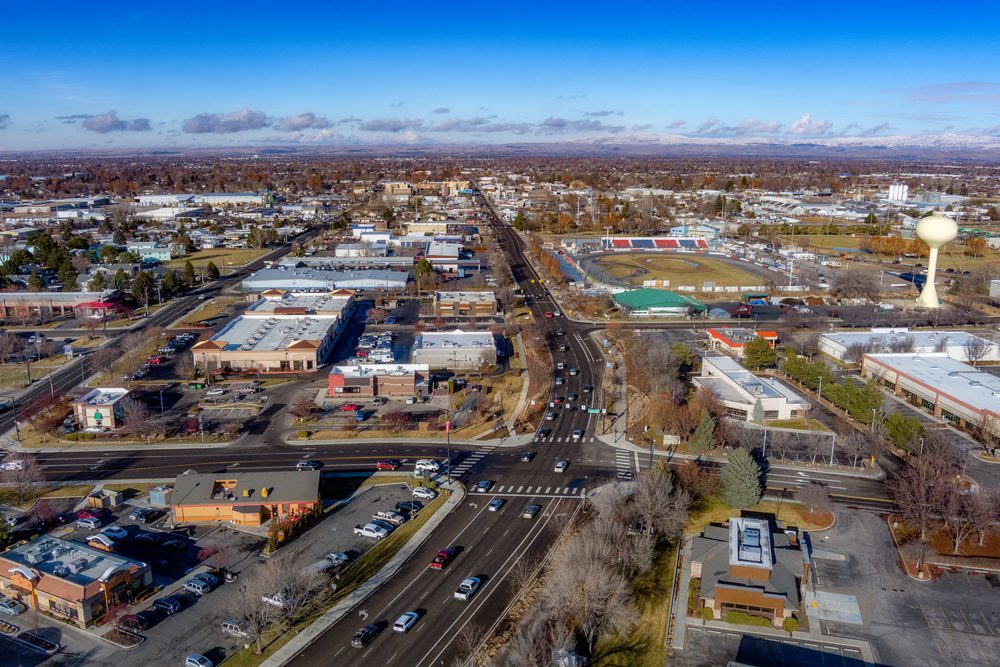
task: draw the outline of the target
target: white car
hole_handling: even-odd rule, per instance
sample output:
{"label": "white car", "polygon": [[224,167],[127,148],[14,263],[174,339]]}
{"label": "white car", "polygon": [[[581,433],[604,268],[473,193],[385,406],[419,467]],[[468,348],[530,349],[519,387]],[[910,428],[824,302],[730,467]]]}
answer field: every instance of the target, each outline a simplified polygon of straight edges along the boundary
{"label": "white car", "polygon": [[569,462],[564,460],[559,460],[556,464],[553,471],[560,473],[564,472],[568,469]]}
{"label": "white car", "polygon": [[76,526],[88,529],[95,530],[100,527],[101,523],[100,519],[94,518],[81,518],[76,521]]}
{"label": "white car", "polygon": [[16,616],[26,611],[27,607],[22,603],[14,599],[3,597],[5,598],[0,599],[0,612],[7,614],[11,616]]}
{"label": "white car", "polygon": [[437,472],[440,468],[440,463],[434,460],[424,459],[416,460],[415,466],[415,470],[420,471]]}
{"label": "white car", "polygon": [[227,389],[219,387],[220,388],[214,388],[207,391],[205,395],[208,397],[215,397],[224,395]]}
{"label": "white car", "polygon": [[419,617],[417,613],[412,611],[403,613],[393,624],[393,629],[395,632],[406,633],[415,624]]}
{"label": "white car", "polygon": [[413,497],[414,497],[426,500],[432,500],[436,498],[438,494],[433,490],[426,487],[413,487],[412,492]]}
{"label": "white car", "polygon": [[24,461],[21,459],[10,459],[3,461],[0,465],[0,470],[7,472],[23,470],[24,466]]}
{"label": "white car", "polygon": [[[214,667],[214,663],[208,658],[199,654],[189,654],[185,659],[184,667]],[[206,297],[200,296],[201,300]]]}
{"label": "white car", "polygon": [[126,539],[128,536],[128,532],[122,528],[117,526],[109,526],[102,529],[100,532],[114,539]]}
{"label": "white car", "polygon": [[476,577],[470,577],[463,580],[454,594],[454,598],[460,600],[467,601],[471,599],[481,585],[480,579]]}

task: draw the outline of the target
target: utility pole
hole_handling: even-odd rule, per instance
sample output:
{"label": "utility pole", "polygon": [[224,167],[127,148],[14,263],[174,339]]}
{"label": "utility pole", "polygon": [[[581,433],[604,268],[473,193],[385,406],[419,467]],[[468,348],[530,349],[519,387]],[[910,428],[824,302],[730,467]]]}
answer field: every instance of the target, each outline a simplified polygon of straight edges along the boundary
{"label": "utility pole", "polygon": [[451,420],[452,414],[450,410],[447,415],[446,426],[447,455],[446,468],[446,477],[449,488],[451,488],[451,457],[450,442]]}

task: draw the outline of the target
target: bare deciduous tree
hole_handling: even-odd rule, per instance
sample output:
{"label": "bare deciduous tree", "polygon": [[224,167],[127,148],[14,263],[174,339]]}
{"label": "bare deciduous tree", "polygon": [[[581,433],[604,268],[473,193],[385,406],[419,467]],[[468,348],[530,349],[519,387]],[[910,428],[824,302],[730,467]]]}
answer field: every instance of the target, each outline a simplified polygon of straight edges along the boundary
{"label": "bare deciduous tree", "polygon": [[977,521],[978,517],[975,501],[971,500],[971,495],[964,495],[955,484],[944,484],[941,488],[941,516],[952,537],[953,554],[959,554],[961,545],[964,541],[976,532],[978,527]]}
{"label": "bare deciduous tree", "polygon": [[963,350],[968,362],[974,366],[985,358],[995,347],[994,343],[978,336],[970,335],[967,339],[963,346]]}
{"label": "bare deciduous tree", "polygon": [[831,504],[828,492],[824,486],[818,483],[813,482],[805,485],[798,490],[795,495],[796,499],[812,513],[823,512],[829,512],[831,508]]}
{"label": "bare deciduous tree", "polygon": [[771,456],[775,456],[781,461],[785,461],[788,456],[795,450],[795,439],[792,433],[784,431],[768,430],[767,450]]}
{"label": "bare deciduous tree", "polygon": [[0,474],[0,480],[12,487],[17,495],[20,504],[35,496],[38,487],[45,479],[42,469],[35,456],[21,453],[23,454],[13,454],[4,459],[6,469]]}
{"label": "bare deciduous tree", "polygon": [[942,476],[934,461],[927,457],[922,456],[907,465],[903,471],[889,481],[888,485],[900,513],[909,524],[918,531],[921,540],[926,540],[926,535],[933,517],[940,513],[946,496],[943,489]]}
{"label": "bare deciduous tree", "polygon": [[857,467],[859,461],[875,453],[876,450],[875,439],[868,435],[853,430],[846,435],[839,438],[836,445],[837,448],[842,455],[846,456],[851,463],[852,467]]}

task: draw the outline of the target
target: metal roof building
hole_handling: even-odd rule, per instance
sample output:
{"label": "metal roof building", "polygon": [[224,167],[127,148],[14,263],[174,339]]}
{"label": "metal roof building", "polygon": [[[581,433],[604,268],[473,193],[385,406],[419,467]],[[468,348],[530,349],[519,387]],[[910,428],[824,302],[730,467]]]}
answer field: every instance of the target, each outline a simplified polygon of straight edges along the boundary
{"label": "metal roof building", "polygon": [[705,311],[707,306],[692,297],[679,294],[673,291],[650,288],[642,288],[618,293],[613,296],[616,303],[627,311],[631,317],[680,316],[684,316]]}

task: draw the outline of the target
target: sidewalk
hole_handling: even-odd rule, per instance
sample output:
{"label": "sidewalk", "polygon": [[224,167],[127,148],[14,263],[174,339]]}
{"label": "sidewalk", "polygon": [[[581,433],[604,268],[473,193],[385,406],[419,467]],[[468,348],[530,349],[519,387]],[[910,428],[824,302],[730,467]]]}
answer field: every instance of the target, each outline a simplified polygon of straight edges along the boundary
{"label": "sidewalk", "polygon": [[60,443],[49,447],[24,447],[11,437],[5,436],[0,444],[0,448],[14,452],[35,454],[39,453],[82,452],[104,452],[112,448],[118,453],[141,450],[146,451],[165,451],[194,449],[213,449],[229,447],[234,441],[205,443],[196,442],[172,444],[154,444],[148,445],[139,441],[124,443],[111,441],[101,442]]}
{"label": "sidewalk", "polygon": [[796,631],[791,634],[781,629],[756,626],[736,625],[717,620],[700,622],[696,625],[717,630],[764,637],[777,640],[786,640],[790,639],[810,644],[819,643],[830,645],[836,645],[853,648],[860,652],[866,665],[877,665],[869,642],[840,636],[823,634],[819,627],[814,628],[810,617],[810,632],[804,632]]}
{"label": "sidewalk", "polygon": [[[446,446],[446,440],[442,438],[427,439],[423,438],[399,438],[363,439],[347,437],[343,438],[316,440],[285,440],[285,444],[292,446],[301,446],[351,444],[361,446],[368,442],[375,445],[383,446],[387,444],[405,444]],[[450,445],[476,448],[489,447],[493,448],[500,447],[516,448],[529,444],[534,440],[534,433],[488,440],[458,439],[452,438]]]}
{"label": "sidewalk", "polygon": [[298,634],[261,664],[261,667],[279,667],[294,658],[297,653],[309,645],[373,593],[398,572],[402,566],[433,532],[442,521],[464,500],[466,493],[462,485],[453,483],[455,490],[438,512],[425,523],[379,572],[362,584],[353,592],[334,606],[315,622]]}

